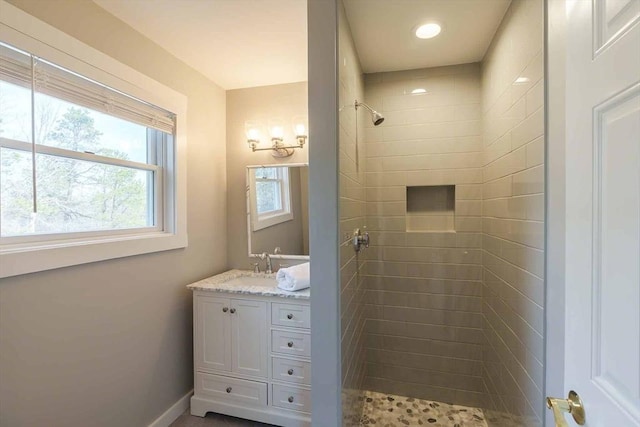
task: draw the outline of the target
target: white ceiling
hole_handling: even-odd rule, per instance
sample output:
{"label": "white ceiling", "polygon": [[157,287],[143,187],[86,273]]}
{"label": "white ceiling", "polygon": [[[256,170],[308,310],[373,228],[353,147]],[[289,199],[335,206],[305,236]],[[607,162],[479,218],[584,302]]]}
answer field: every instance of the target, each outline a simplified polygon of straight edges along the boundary
{"label": "white ceiling", "polygon": [[[482,59],[509,5],[512,0],[344,0],[345,8],[363,71],[367,73],[385,71],[393,71],[476,62]],[[416,27],[427,22],[438,22],[442,27],[442,32],[435,38],[422,40],[415,37],[414,32]]]}
{"label": "white ceiling", "polygon": [[[175,56],[226,89],[271,85],[307,80],[307,22],[306,0],[92,0],[97,4],[146,36]],[[482,59],[511,0],[343,0],[362,67],[364,72],[390,71],[475,62]],[[417,25],[432,21],[440,23],[444,30],[436,38],[425,40],[417,39],[412,32]]]}
{"label": "white ceiling", "polygon": [[280,84],[307,80],[307,18],[306,1],[302,0],[93,0],[97,4],[161,46],[170,53],[200,72],[225,89]]}

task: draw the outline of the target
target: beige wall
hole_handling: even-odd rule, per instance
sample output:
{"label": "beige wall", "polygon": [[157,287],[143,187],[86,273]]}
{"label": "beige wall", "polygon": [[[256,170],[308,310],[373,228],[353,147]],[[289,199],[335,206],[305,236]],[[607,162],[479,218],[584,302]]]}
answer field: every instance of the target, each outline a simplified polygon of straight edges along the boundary
{"label": "beige wall", "polygon": [[191,293],[184,288],[189,283],[226,269],[225,119],[225,92],[89,0],[8,0],[20,8],[188,97],[188,224],[189,246],[185,249],[112,260],[0,280],[0,426],[73,426],[90,424],[94,426],[141,426],[149,424],[193,387]]}
{"label": "beige wall", "polygon": [[[344,425],[356,425],[360,417],[362,387],[365,373],[364,352],[364,328],[365,322],[364,299],[364,252],[356,253],[351,243],[350,236],[355,228],[362,228],[366,224],[364,183],[365,175],[365,160],[364,121],[367,113],[361,108],[356,114],[354,99],[364,101],[364,86],[362,72],[342,3],[339,1],[339,39],[338,68],[339,86],[338,90],[339,102],[339,186],[340,294],[342,381],[343,395],[342,404]],[[356,141],[356,133],[360,137]]]}
{"label": "beige wall", "polygon": [[[366,199],[367,219],[372,245],[367,252],[367,370],[365,384],[368,389],[433,400],[481,407],[485,389],[481,375],[482,335],[481,324],[481,237],[482,155],[480,109],[481,92],[479,63],[454,66],[371,74],[365,76],[366,101],[385,116],[385,121],[375,128],[366,114]],[[442,214],[423,216],[419,229],[450,229],[453,225],[456,232],[416,231],[415,218],[407,214],[407,186],[455,185],[455,217],[450,225],[441,224]],[[413,201],[412,205],[431,205],[428,200]],[[415,88],[425,88],[427,93],[411,94]]]}
{"label": "beige wall", "polygon": [[[246,141],[245,122],[258,120],[264,124],[263,139],[262,145],[266,147],[270,142],[266,133],[266,125],[269,119],[281,119],[285,125],[285,143],[294,141],[292,122],[294,116],[302,115],[307,117],[307,82],[286,84],[233,90],[227,92],[227,117],[226,121],[227,137],[226,159],[227,163],[227,226],[230,238],[227,245],[228,263],[229,268],[249,269],[252,261],[248,258],[245,190],[246,186],[246,166],[295,163],[308,163],[308,146],[296,150],[291,157],[279,159],[272,156],[270,151],[252,152]],[[309,144],[314,144],[310,138]],[[283,261],[288,264],[293,262]]]}
{"label": "beige wall", "polygon": [[[483,308],[487,344],[484,354],[484,378],[489,391],[490,406],[512,416],[523,416],[521,422],[529,426],[541,425],[543,402],[543,386],[544,252],[544,169],[543,4],[542,0],[514,0],[503,21],[484,60],[482,69],[483,101],[484,182],[483,187],[483,265],[484,269]],[[528,78],[526,82],[516,83],[518,77]]]}

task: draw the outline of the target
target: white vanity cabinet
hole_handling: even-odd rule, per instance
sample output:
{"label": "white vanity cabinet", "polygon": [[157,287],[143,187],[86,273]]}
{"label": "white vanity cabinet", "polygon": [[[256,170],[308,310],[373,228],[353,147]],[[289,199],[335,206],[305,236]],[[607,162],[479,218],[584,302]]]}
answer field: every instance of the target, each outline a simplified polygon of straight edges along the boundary
{"label": "white vanity cabinet", "polygon": [[194,363],[197,371],[208,372],[224,371],[244,375],[268,378],[268,345],[267,302],[263,301],[227,298],[205,295],[194,298],[194,354],[195,358]]}
{"label": "white vanity cabinet", "polygon": [[310,317],[308,298],[279,296],[275,289],[271,296],[267,292],[253,293],[232,293],[227,287],[222,291],[214,286],[210,290],[198,283],[188,286],[193,289],[194,325],[194,395],[191,400],[191,415],[205,416],[207,412],[215,412],[286,427],[307,427],[311,426],[310,374],[311,370],[310,349]]}

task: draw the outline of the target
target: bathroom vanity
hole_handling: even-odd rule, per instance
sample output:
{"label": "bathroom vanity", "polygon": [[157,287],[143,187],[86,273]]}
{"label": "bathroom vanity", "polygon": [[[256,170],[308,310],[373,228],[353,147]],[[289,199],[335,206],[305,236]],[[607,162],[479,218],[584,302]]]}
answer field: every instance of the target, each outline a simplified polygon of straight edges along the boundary
{"label": "bathroom vanity", "polygon": [[309,289],[293,292],[287,292],[276,287],[275,275],[237,270],[232,270],[188,285],[189,289],[193,290],[194,330],[194,395],[191,399],[191,415],[204,416],[210,411],[286,427],[311,426],[311,401],[310,320]]}

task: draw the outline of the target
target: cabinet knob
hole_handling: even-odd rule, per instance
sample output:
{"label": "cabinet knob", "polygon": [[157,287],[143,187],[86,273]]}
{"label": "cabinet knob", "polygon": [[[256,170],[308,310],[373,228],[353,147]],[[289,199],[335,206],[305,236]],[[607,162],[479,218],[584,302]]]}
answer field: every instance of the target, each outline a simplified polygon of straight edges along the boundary
{"label": "cabinet knob", "polygon": [[288,375],[293,375],[294,371],[293,369],[290,369],[287,371]]}
{"label": "cabinet knob", "polygon": [[294,343],[291,341],[290,340],[287,344],[287,345],[289,348],[293,347]]}
{"label": "cabinet knob", "polygon": [[293,403],[294,402],[294,398],[293,396],[289,396],[288,401],[289,403]]}
{"label": "cabinet knob", "polygon": [[291,320],[292,318],[293,320],[293,314],[288,314],[287,317],[287,319]]}
{"label": "cabinet knob", "polygon": [[235,308],[231,308],[230,311],[231,314],[233,314],[237,311],[236,310]]}
{"label": "cabinet knob", "polygon": [[225,313],[228,312],[229,308],[228,310],[228,307],[223,307],[222,311]]}
{"label": "cabinet knob", "polygon": [[227,393],[231,393],[232,389],[232,387],[227,387],[226,390]]}

